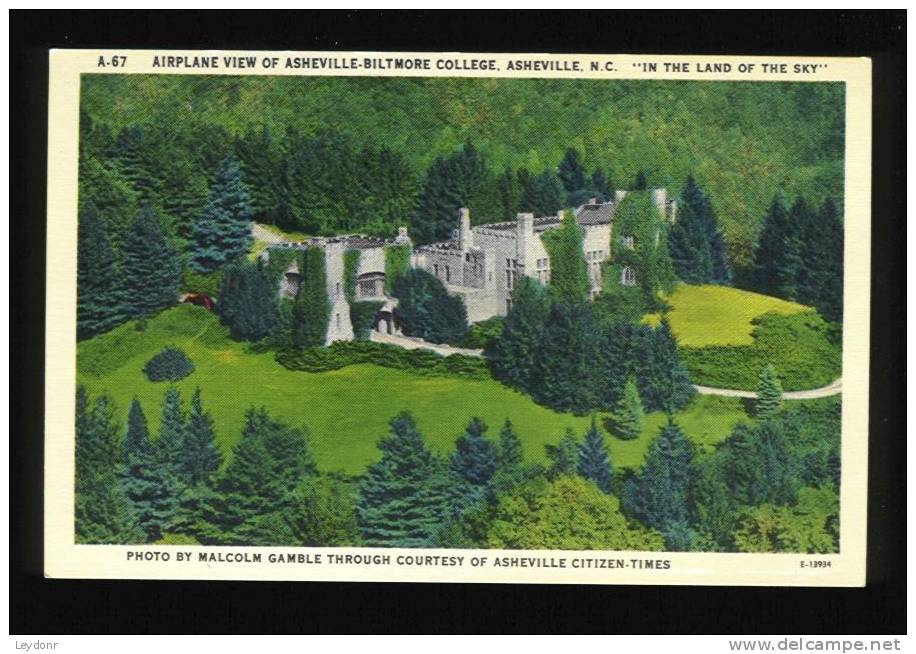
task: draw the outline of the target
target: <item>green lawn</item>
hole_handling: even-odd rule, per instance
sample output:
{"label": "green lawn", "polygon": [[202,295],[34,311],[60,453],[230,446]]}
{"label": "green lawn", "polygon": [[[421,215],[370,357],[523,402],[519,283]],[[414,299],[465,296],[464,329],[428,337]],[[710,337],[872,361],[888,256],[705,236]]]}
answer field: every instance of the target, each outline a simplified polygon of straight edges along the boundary
{"label": "green lawn", "polygon": [[[358,365],[331,372],[313,373],[289,371],[275,362],[272,353],[253,353],[243,344],[230,341],[212,313],[196,306],[180,305],[148,320],[145,331],[137,331],[132,322],[78,346],[78,377],[92,396],[106,392],[117,404],[119,420],[124,420],[130,400],[139,397],[154,434],[159,425],[159,408],[166,384],[148,382],[141,370],[147,360],[167,344],[181,347],[194,362],[195,372],[177,384],[185,400],[200,385],[205,408],[213,415],[219,444],[227,452],[240,434],[246,408],[264,405],[273,416],[308,428],[312,447],[321,469],[358,473],[379,457],[376,442],[387,433],[387,421],[400,410],[410,409],[429,444],[440,453],[449,452],[471,416],[481,416],[490,427],[490,436],[494,438],[506,417],[513,421],[530,460],[544,461],[544,444],[555,443],[569,425],[581,438],[591,418],[558,413],[533,403],[528,397],[492,381],[424,377],[397,370],[370,365]],[[690,438],[703,446],[724,438],[735,423],[746,418],[739,401],[728,398],[698,397],[676,418]],[[638,467],[665,418],[660,414],[651,414],[640,438],[626,442],[609,435],[607,440],[615,467]]]}
{"label": "green lawn", "polygon": [[[806,306],[764,295],[729,287],[710,285],[694,285],[680,284],[672,294],[664,300],[672,307],[666,314],[672,330],[680,345],[684,347],[701,347],[711,345],[748,345],[753,343],[751,319],[768,312],[791,314],[809,310]],[[647,322],[654,323],[661,319],[658,313],[647,316]]]}

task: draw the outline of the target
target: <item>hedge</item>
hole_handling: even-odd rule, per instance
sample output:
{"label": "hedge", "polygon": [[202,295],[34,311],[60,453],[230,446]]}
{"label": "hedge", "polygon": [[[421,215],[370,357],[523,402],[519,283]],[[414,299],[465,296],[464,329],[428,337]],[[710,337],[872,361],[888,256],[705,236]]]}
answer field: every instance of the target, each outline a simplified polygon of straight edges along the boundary
{"label": "hedge", "polygon": [[774,365],[784,391],[807,390],[828,385],[841,375],[841,349],[835,342],[835,328],[813,311],[787,315],[768,313],[754,319],[753,344],[737,346],[708,346],[700,348],[683,347],[678,349],[694,383],[707,386],[756,391],[760,370],[768,364]]}
{"label": "hedge", "polygon": [[360,341],[338,341],[326,347],[279,351],[275,359],[287,369],[309,372],[321,372],[339,369],[356,364],[370,364],[407,371],[420,375],[432,376],[459,377],[478,380],[490,379],[490,373],[486,362],[483,358],[457,354],[443,356],[429,350],[419,349],[410,350],[388,344]]}

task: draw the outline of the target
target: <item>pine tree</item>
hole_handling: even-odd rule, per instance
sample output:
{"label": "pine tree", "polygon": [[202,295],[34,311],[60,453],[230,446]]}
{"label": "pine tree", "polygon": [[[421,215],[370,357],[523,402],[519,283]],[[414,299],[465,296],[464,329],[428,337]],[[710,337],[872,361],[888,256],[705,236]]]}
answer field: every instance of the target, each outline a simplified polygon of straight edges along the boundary
{"label": "pine tree", "polygon": [[636,354],[646,351],[641,341],[651,336],[651,329],[645,325],[637,325],[635,321],[611,321],[600,323],[595,358],[593,363],[596,386],[596,406],[602,410],[613,411],[622,398],[627,381],[636,374],[643,360]]}
{"label": "pine tree", "polygon": [[636,377],[640,396],[646,409],[650,411],[663,411],[670,416],[685,406],[695,393],[687,372],[679,356],[676,343],[667,320],[664,320],[652,331],[650,337],[643,341],[644,350],[637,355],[641,357],[640,371]]}
{"label": "pine tree", "polygon": [[584,441],[578,448],[578,472],[580,476],[595,483],[602,492],[611,493],[612,465],[603,437],[599,431],[593,416],[590,427],[586,433]]}
{"label": "pine tree", "polygon": [[643,170],[639,170],[635,178],[631,189],[629,190],[636,191],[643,191],[647,190],[648,186],[647,173]]}
{"label": "pine tree", "polygon": [[77,542],[113,544],[137,542],[139,534],[136,525],[136,519],[118,481],[119,441],[110,400],[105,396],[100,396],[90,407],[85,389],[79,385],[77,392],[75,423],[76,427],[75,458],[75,530]]}
{"label": "pine tree", "polygon": [[827,198],[823,204],[813,229],[805,235],[804,252],[803,258],[806,263],[806,273],[798,288],[799,301],[815,307],[825,319],[832,321],[842,321],[843,293],[843,225],[839,218],[836,205],[831,198]]}
{"label": "pine tree", "polygon": [[520,176],[522,183],[522,196],[520,205],[522,210],[526,212],[532,212],[538,215],[553,215],[563,206],[565,197],[563,186],[553,171],[547,170],[537,176],[531,176],[526,173]]}
{"label": "pine tree", "polygon": [[614,200],[614,189],[610,178],[606,177],[604,173],[600,168],[596,168],[593,173],[590,180],[591,190],[595,192],[597,195],[602,196],[607,201]]}
{"label": "pine tree", "polygon": [[148,542],[153,542],[159,539],[172,525],[178,510],[178,499],[172,491],[175,485],[174,474],[171,468],[161,465],[159,456],[154,446],[150,441],[146,419],[139,402],[135,397],[129,410],[126,436],[123,442],[121,458],[121,485],[127,499]]}
{"label": "pine tree", "polygon": [[303,431],[275,420],[263,409],[249,409],[246,413],[244,427],[227,465],[217,473],[214,483],[217,493],[210,501],[202,503],[201,512],[208,526],[206,540],[228,544],[257,545],[297,545],[295,535],[286,523],[286,515],[296,504],[295,490],[306,480],[316,474],[316,468]]}
{"label": "pine tree", "polygon": [[579,444],[571,428],[567,428],[565,432],[556,445],[545,445],[547,455],[551,463],[547,471],[548,478],[553,479],[562,476],[574,475],[578,472],[579,454]]}
{"label": "pine tree", "polygon": [[545,289],[536,281],[526,276],[521,276],[512,292],[512,303],[500,335],[487,349],[486,353],[491,363],[494,376],[504,383],[514,388],[531,392],[533,388],[532,384],[535,374],[536,356],[546,315],[548,310]]}
{"label": "pine tree", "polygon": [[774,414],[780,407],[782,400],[782,389],[781,384],[775,369],[771,364],[767,364],[761,371],[759,377],[755,410],[756,416],[764,420]]}
{"label": "pine tree", "polygon": [[613,408],[610,418],[614,434],[620,438],[626,440],[636,439],[642,431],[644,424],[644,412],[635,380],[631,377],[625,382],[623,394]]}
{"label": "pine tree", "polygon": [[193,226],[189,265],[199,272],[211,272],[245,255],[248,251],[251,241],[251,228],[252,212],[248,191],[242,181],[240,167],[234,156],[229,155],[222,161],[210,186],[206,204]]}
{"label": "pine tree", "polygon": [[777,295],[792,287],[797,270],[793,268],[800,246],[791,229],[788,211],[781,193],[776,193],[764,221],[764,225],[759,236],[752,269],[752,278],[754,289],[764,294]]}
{"label": "pine tree", "polygon": [[500,432],[496,452],[496,456],[497,468],[511,469],[522,465],[523,459],[523,452],[521,440],[515,432],[510,420],[506,419],[503,427]]}
{"label": "pine tree", "polygon": [[522,186],[519,181],[518,177],[508,166],[496,179],[496,185],[499,197],[499,215],[493,217],[497,220],[510,221],[515,219],[520,208],[522,199]]}
{"label": "pine tree", "polygon": [[148,206],[141,209],[133,223],[123,248],[121,271],[123,276],[128,310],[131,316],[138,317],[145,316],[176,303],[178,299],[178,289],[180,278],[180,265],[176,253],[170,248],[163,235],[156,215]]}
{"label": "pine tree", "polygon": [[568,411],[581,415],[591,410],[597,401],[594,378],[596,343],[594,323],[589,304],[585,300],[577,302],[557,302],[550,308],[535,357],[535,364],[532,380],[532,393],[537,402],[557,410]]}
{"label": "pine tree", "polygon": [[77,339],[84,339],[109,329],[126,320],[121,277],[103,225],[94,204],[90,201],[79,213],[77,261]]}
{"label": "pine tree", "polygon": [[160,483],[168,497],[168,502],[161,513],[163,530],[170,530],[185,519],[182,510],[186,494],[190,485],[185,466],[186,431],[185,416],[179,391],[175,388],[169,388],[164,395],[159,433],[155,449],[156,465]]}
{"label": "pine tree", "polygon": [[484,156],[469,142],[448,157],[437,157],[430,166],[418,193],[416,207],[411,224],[411,235],[416,243],[421,244],[448,239],[457,225],[459,208],[464,207],[472,208],[476,203],[477,196],[487,185],[489,174]]}
{"label": "pine tree", "polygon": [[405,412],[398,415],[390,422],[390,434],[378,443],[382,453],[382,459],[369,467],[361,482],[357,510],[357,518],[366,546],[387,547],[432,547],[442,527],[451,517],[453,499],[449,479],[444,466],[426,446],[410,414]]}
{"label": "pine tree", "polygon": [[304,251],[300,264],[301,276],[302,280],[292,308],[292,345],[297,348],[321,347],[325,344],[330,313],[330,304],[327,296],[325,262],[324,252],[319,249],[313,248]]}
{"label": "pine tree", "polygon": [[221,462],[221,455],[216,445],[212,417],[202,409],[200,388],[197,388],[193,396],[185,428],[183,454],[183,474],[188,483],[193,486],[206,482],[219,467]]}
{"label": "pine tree", "polygon": [[113,157],[120,173],[133,189],[140,203],[148,206],[159,207],[161,203],[161,184],[156,165],[157,154],[153,137],[145,130],[137,125],[128,125],[121,130],[113,146]]}
{"label": "pine tree", "polygon": [[463,301],[460,297],[449,294],[441,281],[436,277],[422,269],[412,268],[393,281],[391,294],[398,299],[395,315],[405,335],[419,337],[432,342],[439,343],[456,342],[467,332],[467,312]]}
{"label": "pine tree", "polygon": [[549,295],[553,300],[578,301],[586,299],[589,293],[589,281],[583,251],[583,238],[581,230],[572,211],[566,210],[559,229],[548,231],[543,239],[545,247],[550,257],[550,284],[548,288]]}
{"label": "pine tree", "polygon": [[497,467],[497,451],[493,444],[484,436],[487,427],[483,421],[475,417],[469,423],[464,434],[456,440],[456,448],[450,458],[450,471],[465,483],[464,497],[467,506],[472,506],[486,499],[490,492],[490,484]]}
{"label": "pine tree", "polygon": [[572,148],[568,148],[558,168],[558,176],[567,193],[570,193],[585,188],[585,174],[577,151]]}
{"label": "pine tree", "polygon": [[671,226],[668,238],[668,245],[675,274],[683,281],[696,284],[712,282],[717,283],[726,283],[730,277],[726,262],[724,241],[709,200],[698,186],[692,176],[688,177],[679,199],[676,223]]}
{"label": "pine tree", "polygon": [[683,544],[683,527],[689,523],[689,492],[692,474],[693,448],[676,424],[669,422],[651,446],[640,474],[626,483],[621,503],[625,512],[650,527],[658,530],[665,536],[667,548],[671,549]]}
{"label": "pine tree", "polygon": [[273,223],[276,218],[275,213],[279,202],[282,180],[282,165],[277,156],[277,148],[271,136],[269,129],[265,126],[258,130],[249,125],[243,136],[235,139],[235,153],[240,165],[242,182],[249,191],[252,219],[260,222]]}
{"label": "pine tree", "polygon": [[269,334],[273,327],[276,319],[277,309],[276,289],[269,279],[265,270],[258,264],[239,259],[225,270],[220,284],[219,301],[216,307],[223,324],[228,326],[232,337],[240,340],[257,341]]}

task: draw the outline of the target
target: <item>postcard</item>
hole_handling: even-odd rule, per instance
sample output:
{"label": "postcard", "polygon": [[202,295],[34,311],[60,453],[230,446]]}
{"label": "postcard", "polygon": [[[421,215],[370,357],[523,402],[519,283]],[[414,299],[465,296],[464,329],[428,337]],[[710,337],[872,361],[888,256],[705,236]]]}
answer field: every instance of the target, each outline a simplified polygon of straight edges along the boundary
{"label": "postcard", "polygon": [[865,584],[869,320],[871,63],[865,58],[354,52],[53,50],[50,55],[46,374],[45,574],[54,578],[840,586]]}

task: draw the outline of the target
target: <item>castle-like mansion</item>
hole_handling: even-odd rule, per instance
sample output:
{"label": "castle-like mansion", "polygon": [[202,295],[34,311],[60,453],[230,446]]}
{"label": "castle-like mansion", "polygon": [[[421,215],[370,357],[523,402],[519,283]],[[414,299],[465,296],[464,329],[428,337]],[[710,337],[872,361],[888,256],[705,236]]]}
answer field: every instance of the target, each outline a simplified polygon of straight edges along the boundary
{"label": "castle-like mansion", "polygon": [[[405,227],[400,228],[397,238],[386,239],[355,235],[312,238],[302,242],[270,245],[261,255],[266,261],[274,248],[296,249],[321,248],[325,254],[326,287],[331,309],[326,341],[353,340],[354,334],[344,290],[344,251],[359,250],[360,256],[356,272],[355,301],[380,301],[382,305],[376,317],[375,329],[394,334],[399,330],[393,315],[398,300],[385,294],[386,246],[411,246],[410,266],[425,270],[440,279],[449,293],[463,297],[469,322],[474,323],[499,315],[506,315],[511,307],[511,293],[521,275],[528,275],[546,285],[550,284],[550,259],[542,239],[544,232],[560,227],[563,211],[551,216],[537,217],[530,213],[519,213],[515,221],[492,223],[471,226],[469,209],[461,208],[459,212],[459,227],[448,241],[413,247]],[[613,200],[601,204],[594,200],[575,209],[576,221],[583,233],[583,251],[592,293],[596,294],[601,287],[601,263],[608,259],[614,211],[626,193],[619,190]],[[284,297],[295,297],[300,279],[298,265],[293,262],[284,276],[279,291]],[[653,189],[652,195],[655,206],[668,221],[675,220],[676,203],[667,199],[665,189]],[[621,272],[620,284],[631,285],[637,281],[632,270],[625,267]],[[632,237],[621,235],[623,244]]]}

